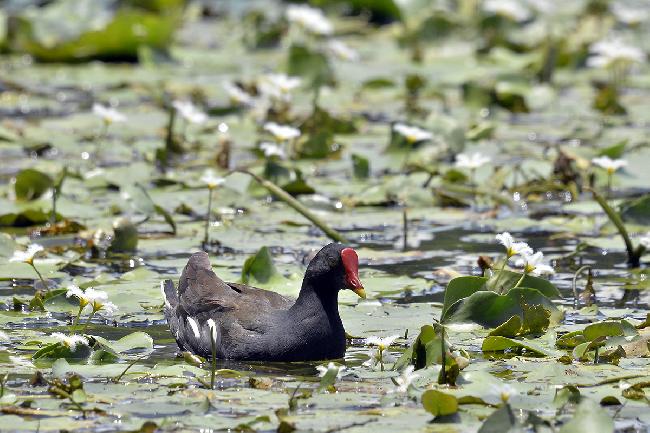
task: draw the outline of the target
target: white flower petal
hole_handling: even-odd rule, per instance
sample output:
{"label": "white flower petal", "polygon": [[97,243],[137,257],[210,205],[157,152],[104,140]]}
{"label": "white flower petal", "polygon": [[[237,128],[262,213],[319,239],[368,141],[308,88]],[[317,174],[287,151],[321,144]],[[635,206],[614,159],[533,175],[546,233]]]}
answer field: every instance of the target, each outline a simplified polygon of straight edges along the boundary
{"label": "white flower petal", "polygon": [[114,108],[97,103],[93,103],[92,110],[95,115],[101,118],[104,122],[109,123],[113,123],[124,122],[127,120],[126,116],[115,109]]}
{"label": "white flower petal", "polygon": [[286,15],[288,20],[299,25],[306,31],[320,35],[330,35],[333,31],[333,27],[332,25],[320,9],[315,8],[305,5],[291,5],[287,8]]}

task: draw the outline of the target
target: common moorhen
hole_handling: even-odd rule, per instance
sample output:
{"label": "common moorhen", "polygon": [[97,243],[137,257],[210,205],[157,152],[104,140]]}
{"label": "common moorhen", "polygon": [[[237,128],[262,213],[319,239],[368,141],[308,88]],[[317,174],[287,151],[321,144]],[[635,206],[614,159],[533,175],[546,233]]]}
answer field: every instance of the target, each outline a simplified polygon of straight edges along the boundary
{"label": "common moorhen", "polygon": [[217,327],[216,348],[216,358],[239,360],[300,361],[334,359],[343,357],[346,347],[345,333],[338,310],[338,292],[342,289],[350,289],[364,299],[365,292],[358,275],[358,256],[353,249],[332,242],[320,250],[310,262],[307,268],[298,298],[294,300],[273,292],[241,284],[224,282],[212,271],[208,256],[205,252],[198,252],[191,256],[181,275],[177,292],[171,279],[163,281],[161,287],[165,301],[164,313],[171,331],[181,349],[209,358],[212,352],[212,343],[208,320],[213,319]]}

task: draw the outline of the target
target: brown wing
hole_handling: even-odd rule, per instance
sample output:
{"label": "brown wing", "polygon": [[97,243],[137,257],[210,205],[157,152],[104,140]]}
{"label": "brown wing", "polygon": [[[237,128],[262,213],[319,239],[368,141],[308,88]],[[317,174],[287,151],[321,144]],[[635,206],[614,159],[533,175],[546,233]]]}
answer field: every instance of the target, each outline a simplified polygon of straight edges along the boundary
{"label": "brown wing", "polygon": [[188,314],[195,315],[213,309],[228,310],[234,308],[229,293],[233,290],[212,271],[209,259],[207,253],[203,252],[198,252],[191,256],[181,275],[178,288],[180,304]]}
{"label": "brown wing", "polygon": [[209,312],[227,312],[233,319],[243,322],[256,322],[271,311],[287,309],[295,302],[290,299],[273,292],[235,283],[227,283],[220,279],[212,270],[207,253],[199,252],[191,256],[182,273],[179,283],[179,297],[181,306],[191,315]]}

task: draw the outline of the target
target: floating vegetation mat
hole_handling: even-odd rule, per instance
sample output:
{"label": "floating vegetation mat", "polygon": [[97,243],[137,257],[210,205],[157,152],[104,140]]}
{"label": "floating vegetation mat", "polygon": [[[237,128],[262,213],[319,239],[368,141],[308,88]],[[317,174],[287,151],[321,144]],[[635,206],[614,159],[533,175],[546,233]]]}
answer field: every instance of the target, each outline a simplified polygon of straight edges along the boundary
{"label": "floating vegetation mat", "polygon": [[[0,431],[151,432],[173,431],[384,432],[407,431],[610,433],[648,430],[649,347],[650,151],[650,9],[645,1],[383,0],[312,0],[311,5],[270,1],[7,1],[0,7],[0,424]],[[191,253],[204,250],[219,277],[297,297],[308,260],[333,239],[355,248],[367,299],[342,289],[338,308],[348,336],[345,358],[318,362],[277,363],[203,359],[180,350],[165,321],[160,285],[165,278],[176,282]]]}

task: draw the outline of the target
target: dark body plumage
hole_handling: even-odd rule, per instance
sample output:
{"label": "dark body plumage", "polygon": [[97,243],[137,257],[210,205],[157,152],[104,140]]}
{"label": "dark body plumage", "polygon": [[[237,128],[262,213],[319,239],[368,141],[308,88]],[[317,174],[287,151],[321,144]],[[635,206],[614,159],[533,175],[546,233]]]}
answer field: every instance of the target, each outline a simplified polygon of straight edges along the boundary
{"label": "dark body plumage", "polygon": [[218,327],[217,345],[217,357],[222,359],[280,361],[301,361],[343,358],[346,347],[345,332],[338,311],[338,292],[346,286],[345,273],[341,258],[341,252],[345,247],[338,244],[329,244],[318,252],[308,266],[298,299],[294,300],[271,291],[223,281],[212,271],[208,256],[205,252],[196,253],[191,256],[181,275],[177,292],[171,279],[164,281],[162,286],[165,303],[164,313],[172,333],[181,349],[206,357],[211,357],[211,344],[209,328],[206,322],[212,318]]}

